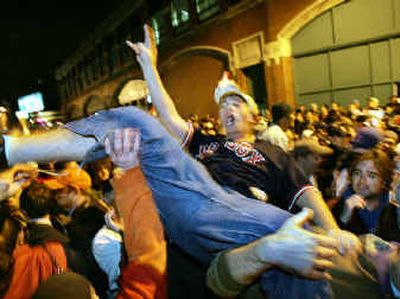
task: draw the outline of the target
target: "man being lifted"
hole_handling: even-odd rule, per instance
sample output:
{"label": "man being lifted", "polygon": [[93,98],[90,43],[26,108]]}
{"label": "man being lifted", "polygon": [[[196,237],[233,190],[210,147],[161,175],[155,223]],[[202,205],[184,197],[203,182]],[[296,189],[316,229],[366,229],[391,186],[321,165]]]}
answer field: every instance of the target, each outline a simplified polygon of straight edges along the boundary
{"label": "man being lifted", "polygon": [[190,153],[197,158],[205,165],[212,176],[221,186],[228,187],[249,197],[260,198],[291,212],[297,212],[298,208],[307,207],[314,211],[316,223],[325,229],[352,239],[346,232],[340,231],[331,213],[325,203],[318,189],[312,186],[291,157],[275,146],[267,142],[256,140],[254,129],[257,120],[258,110],[255,101],[248,95],[241,91],[237,85],[225,76],[220,82],[215,91],[215,100],[219,106],[219,114],[222,125],[226,133],[226,137],[204,135],[198,130],[194,130],[192,124],[185,122],[178,112],[172,100],[164,86],[157,68],[157,50],[153,31],[149,26],[145,26],[145,43],[134,43],[127,41],[128,46],[132,48],[141,67],[149,88],[153,103],[163,123],[178,139],[182,144],[188,148]]}

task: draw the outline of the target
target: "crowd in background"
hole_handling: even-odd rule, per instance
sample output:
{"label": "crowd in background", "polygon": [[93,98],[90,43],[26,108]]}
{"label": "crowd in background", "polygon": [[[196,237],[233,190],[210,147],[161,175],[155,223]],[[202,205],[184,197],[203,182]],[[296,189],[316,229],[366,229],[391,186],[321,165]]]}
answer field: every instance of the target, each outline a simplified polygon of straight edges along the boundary
{"label": "crowd in background", "polygon": [[[317,280],[326,279],[338,284],[340,277],[333,279],[326,271],[335,265],[328,259],[339,252],[344,255],[359,246],[356,236],[363,236],[366,251],[375,263],[376,279],[364,274],[356,286],[350,286],[347,291],[366,294],[399,297],[400,259],[388,261],[388,253],[399,252],[400,234],[400,101],[394,96],[385,107],[375,98],[369,98],[364,108],[356,100],[346,108],[335,102],[329,105],[294,108],[284,103],[274,104],[265,116],[259,116],[254,100],[240,90],[232,80],[224,77],[216,88],[215,99],[219,106],[221,123],[211,116],[190,116],[184,120],[178,114],[163,86],[156,69],[156,50],[151,43],[151,30],[145,26],[146,43],[130,44],[149,84],[157,112],[179,144],[151,117],[139,110],[123,108],[106,111],[68,125],[55,133],[49,132],[18,147],[16,139],[3,137],[3,153],[10,163],[38,154],[43,162],[46,150],[32,143],[48,142],[49,148],[62,139],[67,142],[64,147],[48,154],[64,160],[68,155],[87,155],[78,150],[90,147],[92,156],[103,149],[109,158],[79,161],[17,164],[0,172],[0,295],[6,298],[167,298],[211,298],[216,295],[207,290],[205,294],[199,285],[207,284],[220,297],[234,297],[250,290],[247,285],[272,286],[263,274],[273,267],[284,269],[274,279],[291,283],[285,291],[285,285],[273,285],[268,294],[291,294],[288,298],[302,298],[301,289],[318,299]],[[261,252],[265,259],[287,253],[287,258],[250,269],[245,261],[251,261],[257,249],[270,245],[290,244],[296,248],[280,247],[282,252]],[[290,215],[305,207],[313,208],[315,224],[326,231],[326,235],[304,230],[301,226],[312,218],[307,209],[295,216]],[[124,120],[137,124],[142,117],[142,133],[134,128],[106,132],[108,128],[119,129]],[[263,222],[279,227],[269,235],[272,239],[259,238],[265,228]],[[268,216],[277,218],[285,224],[268,223]],[[181,151],[181,147],[203,164],[205,168]],[[251,235],[255,243],[242,241],[241,236]],[[103,144],[101,148],[91,147],[95,142],[92,137]],[[239,249],[222,247],[225,243],[234,244]],[[159,199],[173,198],[168,205]],[[375,290],[363,289],[365,282]],[[162,226],[157,207],[164,218]],[[311,263],[303,262],[308,253]],[[208,261],[209,269],[204,269],[204,260]],[[164,238],[163,226],[170,235]],[[195,211],[187,203],[199,206]],[[314,280],[301,280],[301,275]],[[141,158],[143,174],[138,166]],[[348,295],[335,298],[354,298]],[[199,241],[194,246],[189,240]]]}
{"label": "crowd in background", "polygon": [[[93,286],[100,298],[112,298],[117,296],[119,289],[118,278],[121,274],[120,265],[126,263],[126,253],[124,249],[123,226],[116,212],[115,195],[110,181],[116,172],[111,160],[107,158],[80,167],[75,161],[34,164],[20,164],[3,172],[1,181],[13,183],[2,190],[1,215],[1,291],[5,298],[31,298],[40,283],[59,271],[70,269],[83,275]],[[395,98],[383,108],[375,98],[369,98],[367,107],[362,107],[356,103],[345,108],[336,103],[320,106],[313,104],[307,109],[303,106],[293,109],[285,104],[274,104],[270,121],[261,120],[257,128],[259,136],[279,145],[279,137],[268,135],[268,127],[278,124],[287,123],[284,132],[288,139],[287,151],[294,157],[301,169],[321,191],[332,208],[338,222],[342,227],[359,235],[371,233],[381,238],[381,244],[388,246],[385,241],[400,241],[400,178],[399,116],[400,105]],[[199,116],[190,116],[189,120],[205,134],[216,135],[220,133],[219,126],[213,117],[207,116],[199,120]],[[33,251],[42,249],[52,258],[43,265],[38,261],[26,261],[41,254]],[[263,194],[256,194],[255,199],[267,201]],[[74,286],[74,276],[68,280]]]}

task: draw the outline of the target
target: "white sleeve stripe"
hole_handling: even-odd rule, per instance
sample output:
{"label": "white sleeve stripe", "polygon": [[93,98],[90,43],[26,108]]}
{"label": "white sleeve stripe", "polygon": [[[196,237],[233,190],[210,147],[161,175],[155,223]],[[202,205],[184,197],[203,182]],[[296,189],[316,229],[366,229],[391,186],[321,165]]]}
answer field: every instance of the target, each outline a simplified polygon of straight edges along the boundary
{"label": "white sleeve stripe", "polygon": [[12,143],[13,139],[12,137],[5,135],[1,136],[3,137],[4,145],[3,144],[4,148],[4,152],[7,164],[8,166],[8,160],[10,153],[10,143]]}
{"label": "white sleeve stripe", "polygon": [[310,189],[314,189],[315,187],[316,186],[309,185],[305,185],[295,194],[291,203],[288,210],[292,210],[292,209],[296,203],[299,197],[305,192]]}
{"label": "white sleeve stripe", "polygon": [[188,131],[187,131],[181,144],[182,147],[186,147],[187,145],[187,144],[192,137],[194,131],[193,124],[190,122],[186,123],[188,124]]}

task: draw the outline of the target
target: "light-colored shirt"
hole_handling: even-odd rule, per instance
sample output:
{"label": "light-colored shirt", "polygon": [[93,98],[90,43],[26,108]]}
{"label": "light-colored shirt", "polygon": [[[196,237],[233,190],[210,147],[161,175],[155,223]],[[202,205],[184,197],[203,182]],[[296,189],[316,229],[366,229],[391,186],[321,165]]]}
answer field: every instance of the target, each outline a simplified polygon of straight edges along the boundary
{"label": "light-colored shirt", "polygon": [[120,275],[120,268],[122,241],[122,236],[118,233],[104,226],[104,227],[100,229],[94,238],[92,242],[92,251],[97,263],[98,263],[102,270],[107,274],[109,282],[109,288],[111,291],[119,289],[117,281]]}
{"label": "light-colored shirt", "polygon": [[282,129],[279,125],[273,124],[267,128],[261,135],[259,139],[268,141],[275,145],[276,145],[282,148],[285,152],[289,152],[289,139],[287,135]]}

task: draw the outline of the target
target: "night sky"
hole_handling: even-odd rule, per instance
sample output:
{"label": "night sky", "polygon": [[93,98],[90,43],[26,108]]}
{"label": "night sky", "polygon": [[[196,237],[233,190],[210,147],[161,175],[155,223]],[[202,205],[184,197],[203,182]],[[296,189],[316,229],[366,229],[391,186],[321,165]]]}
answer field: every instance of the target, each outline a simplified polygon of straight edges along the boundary
{"label": "night sky", "polygon": [[15,102],[16,96],[40,89],[48,90],[50,99],[55,90],[52,78],[54,69],[58,66],[77,49],[81,41],[90,34],[98,23],[102,21],[122,0],[79,0],[70,0],[66,1],[56,0],[39,0],[35,1],[21,0],[19,1],[3,1],[0,10],[0,24],[1,42],[0,52],[1,56],[0,63],[0,102],[8,101]]}

